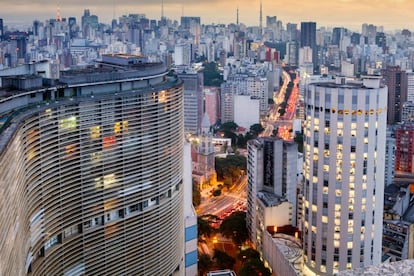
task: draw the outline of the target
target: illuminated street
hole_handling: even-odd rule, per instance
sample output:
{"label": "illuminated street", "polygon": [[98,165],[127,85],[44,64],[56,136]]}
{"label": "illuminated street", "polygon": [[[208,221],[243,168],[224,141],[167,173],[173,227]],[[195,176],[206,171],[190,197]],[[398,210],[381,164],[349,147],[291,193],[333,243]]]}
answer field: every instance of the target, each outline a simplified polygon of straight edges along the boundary
{"label": "illuminated street", "polygon": [[[272,109],[269,114],[268,119],[265,123],[265,129],[260,136],[265,137],[270,137],[273,133],[274,129],[277,129],[277,136],[285,140],[289,141],[293,139],[292,133],[291,129],[292,129],[293,120],[295,115],[297,103],[299,95],[298,82],[299,84],[299,78],[296,74],[296,77],[293,81],[291,79],[291,74],[296,73],[292,70],[288,71],[290,72],[283,71],[283,84],[280,88],[278,93],[274,98],[274,105]],[[281,108],[281,106],[284,101],[288,85],[291,81],[293,82],[292,90],[288,100],[286,103],[285,112],[281,117],[279,111]]]}

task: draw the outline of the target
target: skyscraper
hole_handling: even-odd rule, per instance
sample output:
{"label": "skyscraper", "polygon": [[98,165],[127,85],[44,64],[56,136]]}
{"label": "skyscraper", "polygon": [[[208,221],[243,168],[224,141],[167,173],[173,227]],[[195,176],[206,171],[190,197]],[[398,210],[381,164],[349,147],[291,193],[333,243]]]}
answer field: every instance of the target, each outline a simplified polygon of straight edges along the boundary
{"label": "skyscraper", "polygon": [[199,134],[201,130],[201,125],[203,113],[203,73],[196,68],[188,67],[183,67],[177,70],[179,78],[183,80],[184,84],[184,128],[186,133]]}
{"label": "skyscraper", "polygon": [[[95,67],[66,71],[61,75],[59,86],[43,86],[41,77],[9,77],[2,89],[12,89],[17,92],[9,96],[2,96],[0,108],[10,112],[3,118],[5,123],[1,126],[0,147],[0,231],[0,275],[25,275],[30,272],[34,275],[171,275],[177,271],[194,264],[196,260],[196,251],[186,251],[191,260],[185,260],[184,253],[184,165],[183,86],[181,81],[173,77],[167,77],[168,72],[162,63],[147,63],[143,58],[124,55],[107,55]],[[189,242],[196,234],[196,228],[192,227],[185,239]]]}
{"label": "skyscraper", "polygon": [[316,35],[316,22],[301,22],[300,41],[300,46],[301,48],[307,46],[309,46],[312,50],[312,60],[314,67],[315,68],[316,68],[318,59],[317,56]]}
{"label": "skyscraper", "polygon": [[382,252],[381,248],[385,157],[387,102],[387,87],[380,85],[380,80],[374,77],[350,81],[338,77],[336,82],[318,83],[310,84],[305,96],[306,116],[304,126],[304,178],[303,245],[305,272],[311,274],[331,275],[343,270],[380,264]]}
{"label": "skyscraper", "polygon": [[414,175],[414,167],[413,163],[414,159],[414,126],[411,122],[398,127],[396,131],[396,139],[395,162],[395,173],[403,176],[410,175]]}
{"label": "skyscraper", "polygon": [[3,39],[4,31],[3,23],[3,19],[1,18],[0,18],[0,41],[4,40]]}
{"label": "skyscraper", "polygon": [[301,47],[308,46],[312,48],[313,50],[316,46],[316,22],[301,22],[301,34],[300,39]]}
{"label": "skyscraper", "polygon": [[407,96],[407,77],[404,71],[401,71],[400,66],[387,66],[384,72],[384,76],[386,84],[388,88],[388,107],[387,124],[393,124],[399,122],[401,122],[402,108],[403,103],[406,102]]}
{"label": "skyscraper", "polygon": [[298,149],[296,144],[292,142],[287,142],[277,138],[259,138],[261,139],[250,140],[248,144],[248,167],[247,165],[248,181],[247,224],[251,240],[259,252],[263,255],[263,244],[266,228],[270,226],[275,227],[289,225],[296,225],[296,204],[297,172]]}

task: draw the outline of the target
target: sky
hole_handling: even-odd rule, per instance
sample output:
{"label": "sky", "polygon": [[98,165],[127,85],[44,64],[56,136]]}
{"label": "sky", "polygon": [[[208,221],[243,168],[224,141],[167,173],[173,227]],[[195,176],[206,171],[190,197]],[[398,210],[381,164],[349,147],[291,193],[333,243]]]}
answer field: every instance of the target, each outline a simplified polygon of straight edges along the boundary
{"label": "sky", "polygon": [[355,31],[361,31],[361,24],[366,23],[383,26],[386,31],[391,31],[395,29],[406,29],[414,30],[414,0],[283,0],[174,0],[31,0],[0,0],[0,18],[3,18],[4,24],[10,27],[28,26],[36,19],[43,21],[50,18],[56,18],[57,10],[59,5],[61,17],[75,16],[79,22],[84,10],[89,9],[91,13],[98,16],[100,22],[110,23],[113,17],[118,17],[125,14],[136,13],[145,14],[148,19],[160,19],[162,2],[164,7],[164,14],[167,18],[179,20],[180,16],[200,16],[202,24],[219,23],[236,23],[236,12],[239,8],[239,21],[249,26],[259,26],[260,2],[262,2],[263,16],[263,26],[265,26],[265,16],[275,16],[284,23],[299,23],[303,21],[316,21],[318,28],[322,26],[329,27],[343,26]]}

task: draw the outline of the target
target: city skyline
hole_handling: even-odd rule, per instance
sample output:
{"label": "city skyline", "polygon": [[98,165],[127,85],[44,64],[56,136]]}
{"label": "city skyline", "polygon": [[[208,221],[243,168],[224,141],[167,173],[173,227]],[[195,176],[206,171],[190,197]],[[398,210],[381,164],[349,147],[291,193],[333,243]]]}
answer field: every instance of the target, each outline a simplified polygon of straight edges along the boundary
{"label": "city skyline", "polygon": [[[299,23],[303,21],[316,21],[318,28],[322,26],[330,27],[343,26],[359,32],[363,23],[367,23],[382,26],[387,31],[406,28],[414,30],[414,23],[409,23],[407,19],[411,17],[411,12],[414,8],[414,2],[405,0],[378,0],[374,1],[364,0],[319,0],[318,4],[302,1],[291,2],[279,3],[269,0],[256,0],[252,2],[247,0],[214,1],[164,0],[153,1],[141,0],[138,5],[131,0],[104,0],[99,2],[91,0],[75,0],[63,3],[56,1],[54,5],[45,0],[35,0],[31,1],[25,0],[2,0],[2,10],[8,12],[0,16],[9,27],[21,27],[30,25],[34,19],[42,20],[56,18],[59,9],[61,17],[66,18],[72,16],[79,18],[83,13],[84,9],[88,9],[99,18],[99,22],[110,23],[113,18],[118,18],[125,14],[137,13],[144,14],[150,19],[160,19],[162,11],[167,18],[177,20],[182,16],[200,16],[202,24],[219,23],[227,24],[236,22],[237,8],[239,15],[239,22],[249,26],[259,26],[260,4],[262,2],[263,26],[265,26],[266,16],[275,16],[285,24],[289,22],[294,23]],[[205,9],[206,5],[211,8]]]}

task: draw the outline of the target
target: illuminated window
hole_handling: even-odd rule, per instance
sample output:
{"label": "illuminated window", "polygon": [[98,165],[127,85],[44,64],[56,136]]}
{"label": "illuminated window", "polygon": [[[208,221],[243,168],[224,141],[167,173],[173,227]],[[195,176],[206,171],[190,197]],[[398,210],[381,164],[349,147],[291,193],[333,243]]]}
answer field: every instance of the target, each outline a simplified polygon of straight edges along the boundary
{"label": "illuminated window", "polygon": [[103,181],[104,189],[111,188],[116,181],[115,176],[115,174],[108,174],[110,175],[105,175]]}
{"label": "illuminated window", "polygon": [[126,120],[124,121],[123,122],[123,127],[122,125],[123,129],[123,132],[126,133],[128,132],[128,121]]}
{"label": "illuminated window", "polygon": [[166,102],[167,97],[166,96],[166,92],[165,90],[161,90],[158,95],[158,100],[161,104],[162,103]]}
{"label": "illuminated window", "polygon": [[121,123],[119,122],[115,122],[114,127],[114,132],[117,136],[118,135],[122,133],[121,130]]}
{"label": "illuminated window", "polygon": [[77,121],[75,116],[70,116],[70,117],[62,119],[59,121],[59,125],[61,129],[70,130],[76,129],[77,125]]}
{"label": "illuminated window", "polygon": [[94,127],[90,127],[90,138],[92,139],[96,139],[100,137],[100,126],[92,126]]}
{"label": "illuminated window", "polygon": [[90,154],[91,163],[94,164],[95,164],[101,161],[101,152],[94,152]]}
{"label": "illuminated window", "polygon": [[103,148],[108,148],[116,144],[115,136],[107,136],[109,137],[104,137],[103,140]]}
{"label": "illuminated window", "polygon": [[29,160],[30,160],[34,158],[36,155],[37,157],[37,153],[35,149],[31,149],[27,154],[28,161]]}
{"label": "illuminated window", "polygon": [[69,158],[73,156],[73,154],[77,152],[78,150],[77,146],[76,144],[73,144],[65,146],[65,152],[67,156],[64,158]]}

